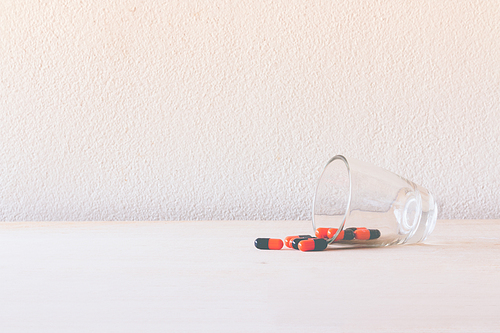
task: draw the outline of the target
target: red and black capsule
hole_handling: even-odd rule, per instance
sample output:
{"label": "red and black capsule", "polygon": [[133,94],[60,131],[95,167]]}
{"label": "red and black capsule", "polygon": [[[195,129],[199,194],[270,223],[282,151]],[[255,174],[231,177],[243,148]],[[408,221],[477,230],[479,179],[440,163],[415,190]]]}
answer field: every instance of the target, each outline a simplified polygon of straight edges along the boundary
{"label": "red and black capsule", "polygon": [[331,228],[317,228],[315,232],[315,236],[318,238],[327,238],[328,230]]}
{"label": "red and black capsule", "polygon": [[[330,228],[329,230],[328,228],[327,237],[329,238],[333,238],[337,232],[339,230],[336,228]],[[341,231],[338,235],[336,239],[334,240],[343,240],[344,236],[344,231]]]}
{"label": "red and black capsule", "polygon": [[343,230],[352,230],[354,232],[359,229],[368,229],[364,227],[350,227]]}
{"label": "red and black capsule", "polygon": [[263,238],[257,238],[254,243],[254,244],[257,249],[268,250],[280,250],[283,246],[283,242],[281,239]]}
{"label": "red and black capsule", "polygon": [[380,237],[381,236],[381,232],[377,229],[369,229],[370,231],[370,239],[376,239]]}
{"label": "red and black capsule", "polygon": [[314,237],[300,237],[293,239],[291,242],[292,248],[297,249],[299,245],[302,241],[312,239],[317,239]]}
{"label": "red and black capsule", "polygon": [[370,240],[379,238],[381,234],[379,230],[378,229],[374,229],[358,228],[358,229],[354,231],[355,238],[358,240]]}
{"label": "red and black capsule", "polygon": [[296,236],[289,236],[285,237],[284,245],[288,247],[288,248],[292,248],[292,243],[293,239],[298,238],[312,238],[312,236],[310,235],[298,235]]}
{"label": "red and black capsule", "polygon": [[[335,241],[346,240],[353,240],[354,238],[354,232],[351,230],[347,229],[342,231],[341,231],[335,240]],[[330,228],[328,231],[328,238],[333,238],[338,229],[336,228]]]}
{"label": "red and black capsule", "polygon": [[353,240],[355,237],[354,232],[351,230],[344,230],[344,240]]}
{"label": "red and black capsule", "polygon": [[316,238],[314,239],[309,239],[303,240],[298,244],[298,248],[302,251],[320,251],[325,250],[328,244],[326,239],[322,238]]}

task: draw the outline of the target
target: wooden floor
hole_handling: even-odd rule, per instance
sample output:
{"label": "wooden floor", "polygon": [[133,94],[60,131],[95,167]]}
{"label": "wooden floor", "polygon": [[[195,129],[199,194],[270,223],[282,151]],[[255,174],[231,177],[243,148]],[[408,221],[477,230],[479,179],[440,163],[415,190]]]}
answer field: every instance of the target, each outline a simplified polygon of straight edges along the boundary
{"label": "wooden floor", "polygon": [[322,330],[329,332],[500,332],[500,220],[439,220],[434,232],[424,244],[364,249],[341,249],[304,253],[297,250],[265,251],[254,249],[253,242],[256,237],[279,237],[312,231],[311,223],[303,221],[108,222],[64,222],[0,223],[0,332],[318,332]]}

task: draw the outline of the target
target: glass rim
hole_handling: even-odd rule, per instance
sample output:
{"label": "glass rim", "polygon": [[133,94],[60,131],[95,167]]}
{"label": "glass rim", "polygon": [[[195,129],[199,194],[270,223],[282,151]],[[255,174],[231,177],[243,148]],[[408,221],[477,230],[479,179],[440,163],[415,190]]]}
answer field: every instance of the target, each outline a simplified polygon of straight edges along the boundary
{"label": "glass rim", "polygon": [[345,156],[341,155],[336,155],[330,159],[326,164],[319,178],[316,188],[315,195],[313,200],[312,219],[312,224],[315,232],[316,231],[315,214],[316,205],[319,187],[322,181],[324,175],[331,163],[337,160],[341,160],[344,164],[346,168],[349,182],[349,187],[348,198],[347,203],[342,221],[336,233],[328,240],[328,244],[331,244],[338,236],[343,229],[345,225],[350,210],[352,194],[352,184],[351,171],[348,160]]}

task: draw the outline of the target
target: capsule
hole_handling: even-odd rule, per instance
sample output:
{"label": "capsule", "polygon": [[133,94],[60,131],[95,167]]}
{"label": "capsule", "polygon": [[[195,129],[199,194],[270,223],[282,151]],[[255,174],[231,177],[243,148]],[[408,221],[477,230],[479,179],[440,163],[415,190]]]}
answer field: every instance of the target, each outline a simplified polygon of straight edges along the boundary
{"label": "capsule", "polygon": [[369,229],[370,231],[370,239],[376,239],[380,237],[381,236],[381,232],[377,229]]}
{"label": "capsule", "polygon": [[302,241],[311,239],[315,239],[317,238],[309,237],[300,237],[293,239],[291,242],[292,248],[297,249],[298,249],[298,246]]}
{"label": "capsule", "polygon": [[[336,228],[330,228],[329,230],[328,228],[327,237],[329,238],[333,238],[337,232],[339,230]],[[344,235],[344,231],[341,231],[335,240],[343,240]]]}
{"label": "capsule", "polygon": [[284,245],[288,247],[288,248],[292,248],[292,243],[293,239],[298,238],[312,238],[312,236],[310,235],[298,235],[296,236],[289,236],[285,237]]}
{"label": "capsule", "polygon": [[343,240],[353,240],[355,237],[354,232],[351,230],[344,230],[344,236]]}
{"label": "capsule", "polygon": [[381,234],[379,230],[375,229],[372,229],[360,228],[355,231],[354,232],[355,238],[359,240],[370,240],[379,238]]}
{"label": "capsule", "polygon": [[320,251],[325,250],[328,244],[326,239],[320,238],[316,238],[318,239],[311,239],[303,240],[298,244],[298,248],[302,251]]}
{"label": "capsule", "polygon": [[283,242],[281,239],[263,238],[257,238],[254,243],[254,244],[257,249],[268,250],[280,250],[283,246]]}
{"label": "capsule", "polygon": [[350,227],[343,230],[352,230],[354,232],[359,229],[368,229],[364,227],[357,228],[359,227]]}
{"label": "capsule", "polygon": [[[354,233],[352,230],[348,229],[341,231],[335,240],[335,241],[346,240],[350,240],[354,239]],[[328,238],[333,238],[338,229],[336,228],[330,228],[328,231]]]}
{"label": "capsule", "polygon": [[315,236],[319,238],[327,238],[328,230],[331,228],[317,228],[315,232]]}

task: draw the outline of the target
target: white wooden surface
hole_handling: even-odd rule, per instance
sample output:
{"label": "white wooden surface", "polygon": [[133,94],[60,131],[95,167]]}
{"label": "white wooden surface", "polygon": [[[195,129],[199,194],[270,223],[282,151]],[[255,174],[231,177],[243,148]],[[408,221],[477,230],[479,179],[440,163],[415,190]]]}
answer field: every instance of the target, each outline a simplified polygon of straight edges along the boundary
{"label": "white wooden surface", "polygon": [[294,234],[311,232],[310,222],[300,221],[119,222],[64,222],[0,223],[0,332],[317,332],[321,330],[336,332],[500,332],[500,220],[440,220],[434,232],[425,244],[369,249],[349,249],[307,253],[288,249],[279,251],[261,251],[254,248],[253,242],[256,237],[283,237]]}

